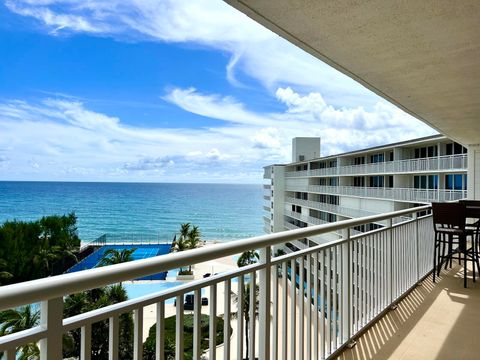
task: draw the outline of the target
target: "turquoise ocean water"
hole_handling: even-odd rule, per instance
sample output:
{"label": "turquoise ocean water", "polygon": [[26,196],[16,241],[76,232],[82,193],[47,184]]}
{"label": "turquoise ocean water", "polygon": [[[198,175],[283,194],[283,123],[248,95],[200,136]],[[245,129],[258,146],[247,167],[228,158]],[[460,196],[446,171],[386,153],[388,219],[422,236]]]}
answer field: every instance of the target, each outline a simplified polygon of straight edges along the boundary
{"label": "turquoise ocean water", "polygon": [[137,183],[86,183],[64,182],[0,182],[0,223],[9,220],[35,220],[45,215],[66,213],[74,211],[78,218],[79,235],[83,241],[90,241],[105,233],[129,236],[136,234],[157,235],[161,240],[171,241],[175,232],[179,229],[181,223],[188,222],[199,226],[204,240],[234,240],[263,234],[262,208],[263,202],[263,190],[261,185],[201,184]]}

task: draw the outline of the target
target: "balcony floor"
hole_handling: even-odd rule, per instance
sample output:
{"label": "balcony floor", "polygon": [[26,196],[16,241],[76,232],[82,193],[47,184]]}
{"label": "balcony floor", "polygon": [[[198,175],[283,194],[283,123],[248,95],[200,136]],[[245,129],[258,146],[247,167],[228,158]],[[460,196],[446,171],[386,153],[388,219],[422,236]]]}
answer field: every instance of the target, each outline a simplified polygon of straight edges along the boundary
{"label": "balcony floor", "polygon": [[390,311],[359,338],[356,346],[343,352],[337,359],[341,360],[390,359],[446,359],[480,359],[480,279],[474,284],[471,279],[471,271],[467,289],[463,288],[463,267],[457,266],[441,274],[441,280],[433,285],[431,275],[398,304],[398,309]]}

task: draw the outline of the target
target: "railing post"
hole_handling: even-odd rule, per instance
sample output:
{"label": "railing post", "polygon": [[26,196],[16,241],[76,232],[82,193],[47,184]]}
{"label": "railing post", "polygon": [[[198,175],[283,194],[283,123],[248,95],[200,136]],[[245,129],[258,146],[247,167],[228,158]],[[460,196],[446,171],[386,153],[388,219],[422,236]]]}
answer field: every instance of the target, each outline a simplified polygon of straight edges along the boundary
{"label": "railing post", "polygon": [[259,271],[259,283],[260,285],[259,294],[259,360],[266,360],[270,359],[270,319],[271,297],[271,247],[265,247],[260,250],[260,263],[265,264],[265,268]]}
{"label": "railing post", "polygon": [[90,360],[91,358],[91,337],[92,333],[91,328],[91,324],[88,324],[81,327],[81,338],[80,355],[80,359],[83,360]]}
{"label": "railing post", "polygon": [[345,236],[346,242],[342,244],[342,308],[343,312],[342,317],[342,327],[343,331],[342,342],[346,342],[350,340],[351,334],[352,294],[351,290],[352,284],[352,259],[351,257],[352,253],[350,237],[350,227],[345,230]]}
{"label": "railing post", "polygon": [[387,286],[388,292],[388,300],[391,305],[393,302],[393,295],[394,291],[393,289],[394,285],[393,256],[393,237],[392,220],[391,218],[387,220],[387,238],[389,253],[389,260],[388,258],[389,263],[388,272],[389,286]]}
{"label": "railing post", "polygon": [[419,248],[419,237],[418,218],[418,214],[416,211],[414,214],[413,212],[414,227],[415,225],[414,232],[415,249],[416,253],[416,281],[418,282],[420,278],[420,269]]}
{"label": "railing post", "polygon": [[63,359],[62,349],[63,309],[63,297],[42,301],[41,306],[40,325],[47,329],[46,337],[40,341],[40,360],[59,360]]}

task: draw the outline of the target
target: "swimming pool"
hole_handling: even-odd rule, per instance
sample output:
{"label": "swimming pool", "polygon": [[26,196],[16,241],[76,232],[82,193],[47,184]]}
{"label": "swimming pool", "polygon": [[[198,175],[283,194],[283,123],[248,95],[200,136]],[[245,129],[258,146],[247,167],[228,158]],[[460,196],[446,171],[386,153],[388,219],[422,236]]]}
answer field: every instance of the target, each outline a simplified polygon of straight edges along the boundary
{"label": "swimming pool", "polygon": [[[144,259],[160,255],[168,254],[171,246],[170,244],[151,244],[147,245],[107,245],[103,246],[93,253],[75,265],[66,272],[69,273],[95,268],[104,256],[105,252],[111,249],[119,250],[128,249],[135,249],[132,255],[133,261],[137,260]],[[151,275],[137,279],[135,280],[165,280],[168,272],[163,272]]]}

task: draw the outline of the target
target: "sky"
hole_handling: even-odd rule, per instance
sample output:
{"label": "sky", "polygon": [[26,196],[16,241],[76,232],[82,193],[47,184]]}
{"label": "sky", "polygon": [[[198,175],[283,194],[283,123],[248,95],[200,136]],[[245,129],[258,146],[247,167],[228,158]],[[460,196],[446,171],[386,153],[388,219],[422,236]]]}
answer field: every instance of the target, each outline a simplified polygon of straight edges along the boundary
{"label": "sky", "polygon": [[281,38],[223,2],[215,0],[7,0],[0,3],[0,180],[57,181],[100,181],[262,183],[263,166],[291,161],[291,141],[293,137],[320,136],[322,156],[430,135],[436,132],[347,77]]}

